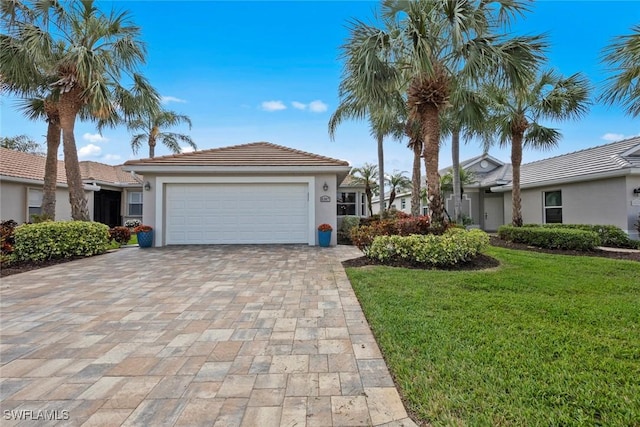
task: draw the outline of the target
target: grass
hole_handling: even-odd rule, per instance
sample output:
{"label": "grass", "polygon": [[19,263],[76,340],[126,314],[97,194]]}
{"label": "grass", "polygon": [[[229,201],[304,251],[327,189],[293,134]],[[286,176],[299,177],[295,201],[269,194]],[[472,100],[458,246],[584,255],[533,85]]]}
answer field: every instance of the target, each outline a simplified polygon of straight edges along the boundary
{"label": "grass", "polygon": [[487,253],[501,261],[501,267],[494,270],[465,272],[411,270],[387,267],[349,268],[347,273],[409,409],[416,417],[433,425],[523,425],[573,425],[640,426],[640,265],[635,262],[599,258],[552,255],[492,247]]}
{"label": "grass", "polygon": [[[130,239],[127,243],[127,245],[134,245],[138,244],[137,239],[137,234],[132,233]],[[111,240],[109,249],[117,249],[121,247],[117,242]]]}

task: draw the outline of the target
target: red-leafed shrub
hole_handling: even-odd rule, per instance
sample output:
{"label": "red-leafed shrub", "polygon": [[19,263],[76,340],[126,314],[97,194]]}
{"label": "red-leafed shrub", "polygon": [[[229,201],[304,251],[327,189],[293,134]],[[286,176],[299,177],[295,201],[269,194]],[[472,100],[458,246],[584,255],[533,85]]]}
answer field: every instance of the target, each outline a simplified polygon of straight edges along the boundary
{"label": "red-leafed shrub", "polygon": [[128,227],[122,226],[116,226],[116,227],[109,229],[110,241],[115,240],[118,244],[123,245],[129,242],[131,237],[131,233]]}
{"label": "red-leafed shrub", "polygon": [[397,212],[399,218],[386,219],[369,222],[369,224],[352,229],[351,236],[352,242],[361,250],[366,250],[377,236],[389,236],[393,235],[408,236],[414,234],[422,235],[431,234],[442,234],[445,230],[435,229],[431,227],[430,218],[426,216],[411,217],[401,212]]}
{"label": "red-leafed shrub", "polygon": [[8,255],[12,253],[15,242],[14,234],[14,230],[18,225],[16,221],[12,220],[6,220],[0,222],[0,239],[1,253],[4,255]]}

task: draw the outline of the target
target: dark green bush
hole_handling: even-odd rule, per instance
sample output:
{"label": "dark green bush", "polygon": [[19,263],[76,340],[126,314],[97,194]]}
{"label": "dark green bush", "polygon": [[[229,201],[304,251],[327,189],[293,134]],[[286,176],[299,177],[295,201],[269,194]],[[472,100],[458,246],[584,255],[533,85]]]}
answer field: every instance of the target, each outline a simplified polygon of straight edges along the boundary
{"label": "dark green bush", "polygon": [[46,222],[35,224],[24,224],[16,228],[14,233],[15,239],[14,254],[17,261],[39,261],[80,256],[89,256],[103,253],[109,248],[109,230],[108,226],[100,223],[79,221],[62,221],[58,222]]}
{"label": "dark green bush", "polygon": [[585,251],[593,250],[602,243],[597,232],[571,228],[553,227],[534,227],[530,226],[522,227],[515,227],[511,225],[505,225],[498,228],[498,235],[501,239],[530,245],[542,248],[553,249],[578,250]]}
{"label": "dark green bush", "polygon": [[545,224],[541,225],[531,224],[526,224],[525,227],[540,227],[554,229],[574,229],[586,231],[592,231],[598,234],[602,246],[621,248],[633,248],[637,247],[637,242],[629,238],[627,234],[623,230],[616,226],[610,225],[571,224]]}
{"label": "dark green bush", "polygon": [[116,226],[116,227],[109,229],[110,241],[113,240],[120,245],[124,245],[128,243],[131,237],[131,232],[128,227],[124,226]]}
{"label": "dark green bush", "polygon": [[360,222],[360,217],[356,216],[345,216],[342,220],[339,230],[337,232],[337,236],[338,244],[343,244],[352,245],[351,236],[351,232],[354,228],[359,226]]}

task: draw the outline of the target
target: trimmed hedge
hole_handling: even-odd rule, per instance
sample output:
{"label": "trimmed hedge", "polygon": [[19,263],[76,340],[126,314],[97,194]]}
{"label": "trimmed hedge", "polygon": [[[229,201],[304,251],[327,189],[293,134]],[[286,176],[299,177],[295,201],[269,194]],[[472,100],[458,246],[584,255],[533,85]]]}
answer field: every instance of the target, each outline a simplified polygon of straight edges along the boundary
{"label": "trimmed hedge", "polygon": [[106,252],[109,247],[109,226],[96,222],[74,221],[57,221],[55,222],[46,222],[35,224],[24,224],[16,228],[14,235],[15,239],[14,254],[17,261],[39,261],[80,256],[90,256]]}
{"label": "trimmed hedge", "polygon": [[498,235],[501,239],[510,241],[548,249],[557,249],[587,251],[593,250],[601,244],[601,240],[597,233],[592,231],[571,228],[555,227],[536,227],[532,226],[520,227],[515,227],[511,225],[505,225],[498,228]]}
{"label": "trimmed hedge", "polygon": [[602,246],[621,248],[637,248],[639,243],[631,239],[628,236],[621,228],[611,225],[570,224],[545,224],[541,225],[533,224],[527,224],[523,227],[540,227],[554,229],[574,229],[586,231],[592,231],[598,234]]}
{"label": "trimmed hedge", "polygon": [[385,263],[393,263],[400,260],[418,264],[433,266],[452,266],[469,260],[478,255],[489,243],[489,237],[487,233],[476,229],[468,231],[455,228],[447,230],[443,235],[420,235],[400,236],[396,235],[375,237],[372,243],[365,253],[367,257]]}

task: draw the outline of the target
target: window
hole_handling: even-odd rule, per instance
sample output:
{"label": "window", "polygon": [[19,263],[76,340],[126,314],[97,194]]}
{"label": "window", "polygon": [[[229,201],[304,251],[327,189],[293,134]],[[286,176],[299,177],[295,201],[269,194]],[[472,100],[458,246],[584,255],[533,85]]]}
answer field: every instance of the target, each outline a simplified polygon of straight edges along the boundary
{"label": "window", "polygon": [[549,192],[544,192],[544,215],[545,223],[562,223],[562,196],[561,191],[551,191]]}
{"label": "window", "polygon": [[401,198],[401,210],[407,209],[406,208],[406,198]]}
{"label": "window", "polygon": [[128,216],[142,216],[142,192],[128,192]]}
{"label": "window", "polygon": [[361,208],[360,212],[361,216],[367,216],[369,213],[367,209],[366,199],[366,195],[365,193],[361,193]]}
{"label": "window", "polygon": [[42,215],[42,205],[43,191],[39,189],[28,188],[28,216],[27,221],[32,221],[32,215]]}
{"label": "window", "polygon": [[422,215],[427,216],[429,214],[428,209],[428,207],[424,206],[422,209]]}
{"label": "window", "polygon": [[337,216],[356,215],[356,192],[341,192],[337,194]]}

